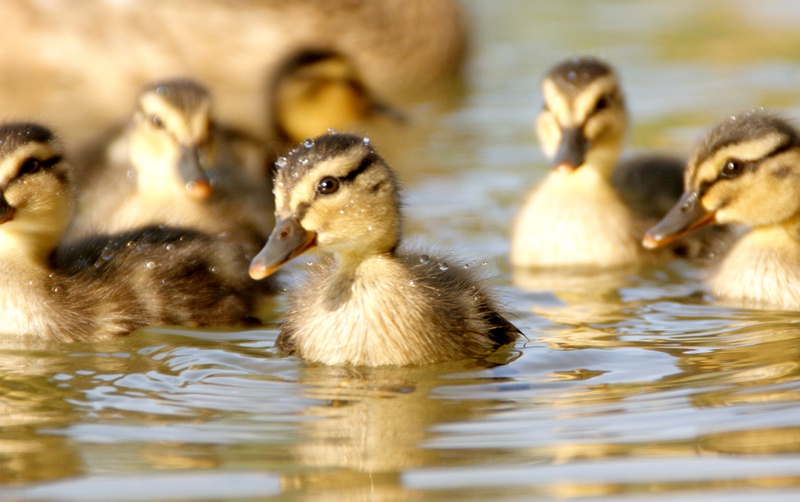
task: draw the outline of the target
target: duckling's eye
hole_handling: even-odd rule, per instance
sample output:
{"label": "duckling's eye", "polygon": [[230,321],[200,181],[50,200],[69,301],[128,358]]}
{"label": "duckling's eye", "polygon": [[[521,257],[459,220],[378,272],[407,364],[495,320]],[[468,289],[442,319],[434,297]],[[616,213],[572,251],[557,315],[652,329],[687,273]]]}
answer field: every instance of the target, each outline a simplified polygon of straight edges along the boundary
{"label": "duckling's eye", "polygon": [[19,169],[18,176],[22,176],[28,174],[32,174],[40,171],[42,166],[39,160],[35,158],[31,157],[25,160],[21,165]]}
{"label": "duckling's eye", "polygon": [[162,119],[157,115],[152,115],[150,118],[151,123],[157,128],[163,128],[164,126]]}
{"label": "duckling's eye", "polygon": [[607,108],[611,106],[611,96],[607,94],[599,98],[595,106],[594,111],[595,113]]}
{"label": "duckling's eye", "polygon": [[744,163],[738,160],[732,159],[726,162],[722,169],[721,173],[721,177],[730,179],[735,178],[743,174],[745,170],[744,167]]}
{"label": "duckling's eye", "polygon": [[340,182],[337,178],[328,176],[324,178],[318,183],[317,188],[317,192],[323,195],[327,195],[335,193],[339,188]]}

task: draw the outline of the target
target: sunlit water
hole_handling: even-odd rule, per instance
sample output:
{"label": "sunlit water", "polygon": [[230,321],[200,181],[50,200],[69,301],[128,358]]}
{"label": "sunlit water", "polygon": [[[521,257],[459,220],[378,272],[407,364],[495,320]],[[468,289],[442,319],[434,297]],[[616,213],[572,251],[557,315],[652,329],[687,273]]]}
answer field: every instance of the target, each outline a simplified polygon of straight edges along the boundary
{"label": "sunlit water", "polygon": [[[642,2],[469,2],[475,34],[464,96],[448,103],[428,102],[411,108],[411,124],[404,130],[379,131],[372,141],[399,170],[406,185],[408,239],[456,249],[465,264],[481,268],[497,288],[509,316],[528,335],[515,346],[481,361],[414,369],[325,368],[278,356],[273,347],[278,324],[240,333],[149,329],[110,343],[28,346],[9,343],[0,348],[0,500],[250,500],[258,498],[325,500],[472,500],[549,498],[607,500],[797,500],[800,492],[800,325],[794,312],[748,310],[717,303],[703,291],[701,267],[685,263],[577,277],[533,277],[511,272],[507,263],[509,223],[526,190],[547,172],[532,133],[532,119],[539,106],[538,79],[549,66],[570,54],[597,53],[615,64],[621,73],[634,123],[629,142],[632,150],[657,149],[686,154],[703,130],[725,115],[763,104],[800,118],[800,14],[793,2],[709,1],[652,5]],[[284,303],[279,297],[273,316],[277,320]]]}

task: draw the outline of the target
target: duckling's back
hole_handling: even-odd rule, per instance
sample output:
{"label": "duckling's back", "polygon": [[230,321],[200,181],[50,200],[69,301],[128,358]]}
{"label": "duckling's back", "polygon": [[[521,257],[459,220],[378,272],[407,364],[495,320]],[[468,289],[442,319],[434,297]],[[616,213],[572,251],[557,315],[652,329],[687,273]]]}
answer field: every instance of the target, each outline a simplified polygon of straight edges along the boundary
{"label": "duckling's back", "polygon": [[59,327],[65,332],[50,337],[75,340],[104,338],[126,334],[143,325],[162,324],[201,326],[239,324],[253,315],[257,300],[256,283],[246,275],[246,257],[236,255],[231,248],[204,234],[180,229],[150,227],[141,230],[110,236],[97,236],[59,248],[53,255],[52,295],[62,303],[60,310],[81,313],[75,321]]}

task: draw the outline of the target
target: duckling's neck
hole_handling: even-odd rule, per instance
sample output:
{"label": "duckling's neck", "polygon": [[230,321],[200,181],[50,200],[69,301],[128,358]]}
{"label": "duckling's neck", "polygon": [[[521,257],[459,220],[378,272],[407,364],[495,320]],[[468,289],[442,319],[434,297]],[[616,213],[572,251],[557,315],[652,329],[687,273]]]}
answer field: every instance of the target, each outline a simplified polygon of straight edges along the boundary
{"label": "duckling's neck", "polygon": [[356,283],[374,270],[378,270],[386,264],[397,259],[392,251],[366,253],[355,250],[338,252],[333,255],[334,265],[331,272],[330,291],[330,299],[334,301],[350,296],[348,292],[352,287]]}
{"label": "duckling's neck", "polygon": [[602,148],[595,148],[588,153],[586,163],[578,169],[580,170],[592,170],[608,182],[611,178],[619,160],[622,144],[621,139],[605,146],[604,144]]}
{"label": "duckling's neck", "polygon": [[757,302],[787,308],[800,308],[800,214],[791,219],[778,224],[755,228],[743,236],[733,247],[709,278],[709,283],[713,294],[718,297]]}
{"label": "duckling's neck", "polygon": [[[49,216],[49,221],[41,221],[18,223],[14,221],[0,225],[0,260],[4,263],[35,265],[45,267],[49,262],[49,258],[61,237],[64,231],[68,217],[64,215],[54,215]],[[70,214],[69,209],[64,209]]]}
{"label": "duckling's neck", "polygon": [[286,329],[292,332],[299,353],[312,360],[334,365],[347,363],[370,366],[420,364],[441,359],[437,344],[431,338],[430,326],[423,322],[430,307],[430,300],[417,291],[413,275],[395,254],[390,252],[365,256],[360,260],[348,260],[339,255],[333,269],[325,276],[316,290],[298,295],[294,307],[298,323],[286,325]]}
{"label": "duckling's neck", "polygon": [[718,297],[800,310],[800,218],[796,218],[779,224],[755,228],[746,234],[737,242],[710,276],[708,281],[712,293]]}
{"label": "duckling's neck", "polygon": [[10,282],[13,277],[32,276],[47,275],[48,258],[52,250],[52,246],[45,246],[40,243],[18,238],[0,232],[0,268],[3,272],[4,282]]}
{"label": "duckling's neck", "polygon": [[5,232],[0,232],[0,275],[3,279],[0,283],[0,309],[3,313],[3,326],[0,326],[0,332],[8,334],[21,335],[27,334],[33,329],[40,333],[50,331],[46,326],[48,317],[48,310],[54,308],[54,305],[49,305],[50,295],[60,293],[57,277],[53,275],[48,260],[53,247],[44,245],[41,240],[35,241]]}
{"label": "duckling's neck", "polygon": [[517,266],[532,267],[587,266],[611,267],[635,263],[641,254],[632,215],[610,183],[603,169],[590,165],[584,165],[574,172],[568,173],[552,171],[545,180],[529,197],[516,223],[515,238],[512,244],[512,262]]}

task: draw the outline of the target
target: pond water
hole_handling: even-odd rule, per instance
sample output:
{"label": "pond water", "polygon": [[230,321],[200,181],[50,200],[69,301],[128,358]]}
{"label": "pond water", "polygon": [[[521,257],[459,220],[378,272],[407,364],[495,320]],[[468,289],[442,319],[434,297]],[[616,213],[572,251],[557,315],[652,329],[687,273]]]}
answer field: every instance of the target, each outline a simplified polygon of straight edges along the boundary
{"label": "pond water", "polygon": [[401,130],[377,130],[372,142],[399,171],[406,187],[408,239],[456,249],[466,262],[481,263],[511,317],[528,338],[484,360],[421,368],[326,368],[279,356],[273,348],[284,298],[275,299],[273,325],[239,332],[148,328],[124,339],[92,344],[51,344],[33,347],[9,341],[0,346],[0,500],[467,500],[556,499],[685,501],[796,500],[800,497],[800,323],[795,312],[751,310],[720,304],[703,291],[701,267],[687,263],[574,277],[533,277],[512,273],[507,260],[510,221],[528,189],[548,172],[531,128],[540,104],[539,78],[551,65],[572,54],[599,54],[619,69],[633,120],[628,152],[653,149],[686,155],[704,130],[732,112],[764,105],[800,118],[800,11],[792,1],[739,0],[656,3],[629,1],[530,2],[473,0],[465,3],[473,24],[474,40],[463,93],[451,99],[424,102],[410,107],[410,124]]}

